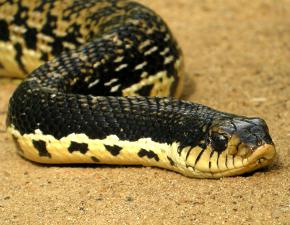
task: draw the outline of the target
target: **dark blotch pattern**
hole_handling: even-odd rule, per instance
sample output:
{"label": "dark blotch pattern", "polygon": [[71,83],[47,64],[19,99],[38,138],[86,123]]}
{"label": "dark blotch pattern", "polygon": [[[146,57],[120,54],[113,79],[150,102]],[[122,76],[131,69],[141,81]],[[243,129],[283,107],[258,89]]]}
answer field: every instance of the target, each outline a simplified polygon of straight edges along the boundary
{"label": "dark blotch pattern", "polygon": [[172,160],[173,159],[167,156],[167,160],[168,159],[171,166],[176,166],[174,161]]}
{"label": "dark blotch pattern", "polygon": [[194,163],[194,168],[200,159],[205,150],[206,149],[202,149],[202,150],[198,155]]}
{"label": "dark blotch pattern", "polygon": [[153,85],[148,85],[141,88],[141,89],[137,91],[138,94],[142,96],[146,96],[150,95],[150,93],[153,87]]}
{"label": "dark blotch pattern", "polygon": [[32,49],[34,49],[35,51],[36,47],[37,39],[36,37],[37,33],[36,28],[32,28],[34,29],[28,29],[24,35],[25,40],[26,42],[27,48]]}
{"label": "dark blotch pattern", "polygon": [[17,43],[14,46],[14,47],[16,51],[15,60],[19,65],[19,66],[23,72],[27,74],[27,72],[25,66],[21,60],[22,54],[23,54],[23,50],[21,44]]}
{"label": "dark blotch pattern", "polygon": [[9,31],[7,22],[3,20],[0,20],[0,40],[3,41],[9,41]]}
{"label": "dark blotch pattern", "polygon": [[37,140],[39,141],[33,140],[33,146],[38,150],[40,158],[41,157],[47,157],[51,158],[51,155],[47,150],[45,141],[39,140]]}
{"label": "dark blotch pattern", "polygon": [[117,155],[121,153],[119,152],[123,149],[120,147],[115,145],[113,146],[108,145],[104,145],[107,150],[114,156],[118,156]]}
{"label": "dark blotch pattern", "polygon": [[149,158],[150,159],[156,159],[154,160],[159,161],[159,158],[157,154],[150,150],[148,151],[144,149],[142,149],[138,152],[138,156],[142,158],[143,157],[145,156]]}
{"label": "dark blotch pattern", "polygon": [[93,156],[91,158],[93,162],[97,163],[101,162],[100,161],[97,157]]}
{"label": "dark blotch pattern", "polygon": [[86,153],[88,150],[88,144],[86,143],[79,143],[72,141],[71,144],[68,149],[70,153],[75,152],[73,151],[78,151],[82,153],[82,154],[86,154]]}

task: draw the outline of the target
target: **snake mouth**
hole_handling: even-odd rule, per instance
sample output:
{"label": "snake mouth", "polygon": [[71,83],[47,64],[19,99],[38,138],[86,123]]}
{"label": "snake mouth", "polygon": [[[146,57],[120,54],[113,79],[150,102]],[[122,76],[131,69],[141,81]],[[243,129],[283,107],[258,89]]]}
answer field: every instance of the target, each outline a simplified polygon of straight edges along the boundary
{"label": "snake mouth", "polygon": [[[219,159],[212,157],[212,162],[216,162],[208,164],[206,160],[202,160],[198,163],[194,167],[189,164],[186,165],[186,169],[183,169],[181,172],[186,175],[201,178],[219,178],[231,176],[236,176],[251,172],[267,166],[274,160],[276,153],[274,144],[263,144],[256,148],[251,150],[251,152],[242,157],[236,153],[235,155],[230,154],[226,151],[220,155]],[[209,151],[205,151],[204,155],[199,158],[204,159],[203,156],[210,155]]]}
{"label": "snake mouth", "polygon": [[269,165],[274,159],[276,154],[275,146],[272,144],[264,144],[255,149],[251,155],[247,158],[243,159],[243,161],[241,166],[232,168],[228,170],[222,171],[216,173],[212,173],[213,177],[220,178],[218,177],[233,176],[240,175],[245,173],[249,173],[256,170],[264,167]]}
{"label": "snake mouth", "polygon": [[274,145],[268,144],[264,144],[256,149],[248,158],[248,163],[251,164],[256,164],[254,163],[263,164],[264,166],[265,162],[271,163],[273,160],[276,154],[276,151]]}

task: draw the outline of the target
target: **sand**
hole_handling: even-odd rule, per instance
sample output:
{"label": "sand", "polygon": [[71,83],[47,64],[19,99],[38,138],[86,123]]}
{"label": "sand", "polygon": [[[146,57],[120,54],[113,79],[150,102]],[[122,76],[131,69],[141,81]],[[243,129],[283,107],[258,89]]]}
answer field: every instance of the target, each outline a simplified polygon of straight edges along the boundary
{"label": "sand", "polygon": [[242,0],[236,1],[226,0],[222,1],[206,0],[142,0],[142,2],[159,12],[171,27],[183,50],[186,62],[186,72],[187,80],[183,98],[208,105],[221,110],[251,116],[260,116],[266,120],[277,148],[278,156],[269,168],[249,175],[215,180],[191,179],[175,173],[157,168],[100,166],[86,167],[82,166],[74,167],[41,166],[22,159],[16,153],[11,137],[5,133],[5,120],[8,99],[16,86],[16,82],[0,79],[0,224],[213,224],[290,224],[290,181],[289,177],[290,135],[290,30],[290,1],[259,0],[251,1]]}

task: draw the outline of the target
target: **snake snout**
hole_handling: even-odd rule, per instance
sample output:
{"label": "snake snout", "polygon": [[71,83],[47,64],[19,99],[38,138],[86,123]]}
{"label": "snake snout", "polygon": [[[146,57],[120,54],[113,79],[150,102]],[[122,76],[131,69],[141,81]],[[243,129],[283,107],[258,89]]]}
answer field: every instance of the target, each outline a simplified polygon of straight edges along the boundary
{"label": "snake snout", "polygon": [[252,119],[245,120],[243,125],[242,125],[238,131],[238,133],[242,142],[247,144],[248,145],[253,149],[264,144],[273,144],[273,142],[269,134],[269,130],[264,120],[263,120],[259,118],[250,118]]}
{"label": "snake snout", "polygon": [[237,155],[241,156],[246,158],[254,155],[257,156],[257,153],[264,152],[266,159],[273,156],[274,145],[272,140],[269,134],[269,130],[267,124],[263,119],[259,118],[247,118],[239,121],[235,123],[236,127],[235,136],[237,136],[239,140],[239,144],[237,146]]}
{"label": "snake snout", "polygon": [[226,132],[230,134],[233,143],[232,144],[236,145],[236,150],[239,155],[245,155],[248,151],[252,150],[252,151],[265,144],[273,145],[273,142],[269,134],[269,130],[267,124],[263,119],[259,118],[253,118],[237,117],[230,121],[230,126],[223,125],[222,127]]}

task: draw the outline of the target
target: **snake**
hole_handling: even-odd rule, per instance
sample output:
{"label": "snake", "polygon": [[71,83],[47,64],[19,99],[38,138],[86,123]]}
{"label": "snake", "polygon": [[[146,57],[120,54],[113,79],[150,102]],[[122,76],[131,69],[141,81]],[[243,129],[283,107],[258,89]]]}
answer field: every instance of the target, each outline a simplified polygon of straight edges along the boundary
{"label": "snake", "polygon": [[7,130],[12,136],[19,153],[23,158],[39,163],[56,165],[63,164],[77,164],[138,165],[164,168],[193,178],[217,178],[240,175],[254,171],[272,163],[276,153],[275,146],[271,138],[267,124],[261,117],[248,117],[219,111],[204,105],[180,99],[184,82],[184,60],[181,48],[169,27],[163,19],[149,8],[135,1],[123,0],[0,0],[0,75],[5,76],[23,78],[9,100],[7,115]]}

